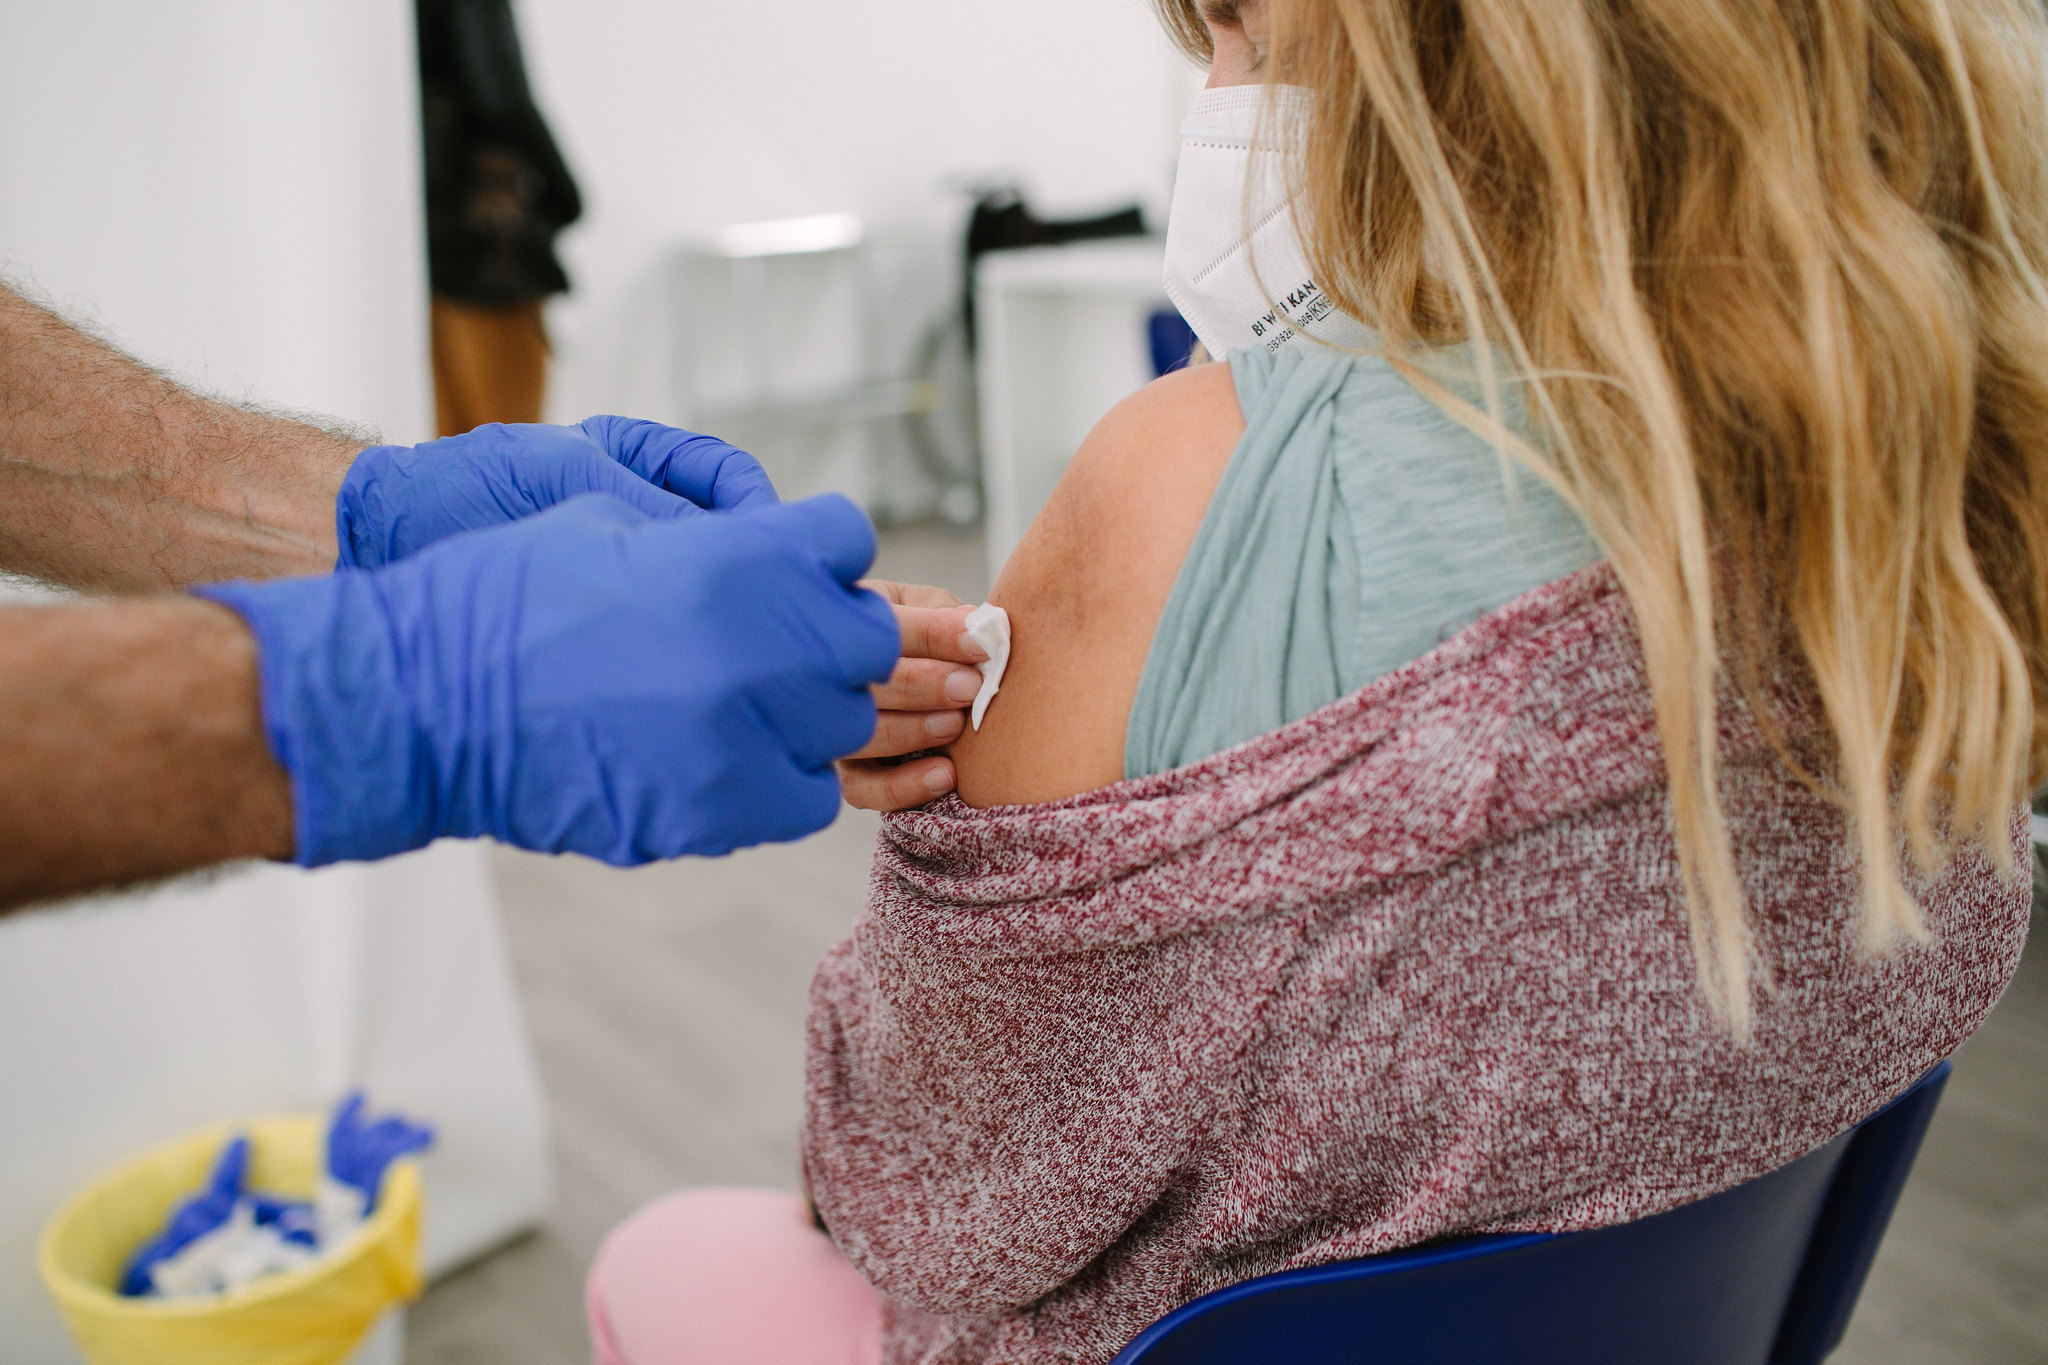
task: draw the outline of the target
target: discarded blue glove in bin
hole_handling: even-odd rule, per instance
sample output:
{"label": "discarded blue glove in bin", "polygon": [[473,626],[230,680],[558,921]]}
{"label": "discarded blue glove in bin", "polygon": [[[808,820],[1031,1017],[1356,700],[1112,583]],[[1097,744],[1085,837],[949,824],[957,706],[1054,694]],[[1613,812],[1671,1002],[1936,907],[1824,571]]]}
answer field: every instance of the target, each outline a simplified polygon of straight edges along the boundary
{"label": "discarded blue glove in bin", "polygon": [[360,1089],[348,1095],[334,1114],[327,1139],[327,1176],[318,1201],[326,1227],[333,1228],[329,1207],[336,1195],[346,1196],[347,1204],[333,1206],[353,1213],[356,1223],[368,1218],[374,1211],[383,1176],[392,1161],[432,1146],[433,1130],[393,1114],[374,1121],[365,1121],[366,1101]]}
{"label": "discarded blue glove in bin", "polygon": [[243,1195],[250,1148],[248,1138],[237,1135],[224,1146],[206,1188],[176,1208],[165,1231],[138,1249],[123,1278],[119,1292],[130,1297],[155,1293],[152,1274],[155,1267],[177,1256],[193,1243],[227,1225]]}
{"label": "discarded blue glove in bin", "polygon": [[365,1096],[358,1090],[347,1096],[335,1110],[327,1138],[327,1168],[314,1201],[290,1200],[246,1189],[251,1144],[246,1136],[233,1136],[223,1147],[206,1187],[175,1209],[163,1233],[141,1245],[131,1260],[118,1287],[122,1295],[175,1297],[224,1292],[269,1274],[297,1269],[342,1243],[373,1211],[383,1175],[394,1160],[430,1147],[433,1129],[392,1114],[367,1122]]}
{"label": "discarded blue glove in bin", "polygon": [[279,1237],[285,1241],[317,1250],[321,1244],[312,1205],[302,1201],[284,1200],[252,1191],[248,1196],[255,1226],[274,1228]]}

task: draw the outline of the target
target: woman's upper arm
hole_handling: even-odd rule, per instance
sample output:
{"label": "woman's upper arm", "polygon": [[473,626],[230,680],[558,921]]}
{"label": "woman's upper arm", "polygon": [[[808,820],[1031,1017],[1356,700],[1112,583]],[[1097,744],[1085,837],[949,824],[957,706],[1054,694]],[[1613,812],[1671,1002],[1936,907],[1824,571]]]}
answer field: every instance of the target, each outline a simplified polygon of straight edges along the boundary
{"label": "woman's upper arm", "polygon": [[1121,780],[1127,719],[1160,614],[1244,425],[1228,364],[1215,363],[1183,370],[1148,385],[1119,404],[1093,429],[998,579],[989,599],[1009,611],[1013,634],[1012,655],[1001,688],[978,731],[970,731],[952,746],[962,799],[974,806],[1050,801]]}

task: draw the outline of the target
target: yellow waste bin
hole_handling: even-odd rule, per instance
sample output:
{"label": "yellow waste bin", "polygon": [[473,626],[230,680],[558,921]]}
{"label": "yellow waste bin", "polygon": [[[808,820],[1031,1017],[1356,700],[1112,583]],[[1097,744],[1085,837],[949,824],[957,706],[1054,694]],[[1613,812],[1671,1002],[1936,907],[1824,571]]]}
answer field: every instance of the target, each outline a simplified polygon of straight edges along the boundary
{"label": "yellow waste bin", "polygon": [[123,1297],[115,1289],[128,1261],[144,1241],[161,1231],[175,1206],[204,1187],[223,1144],[237,1132],[251,1137],[249,1188],[296,1199],[310,1199],[324,1166],[326,1118],[307,1114],[216,1126],[156,1147],[111,1171],[70,1200],[46,1225],[39,1247],[39,1270],[88,1365],[341,1365],[384,1312],[419,1292],[418,1243],[422,1196],[417,1162],[401,1159],[387,1170],[373,1215],[348,1240],[301,1269],[264,1278],[225,1294],[174,1300]]}

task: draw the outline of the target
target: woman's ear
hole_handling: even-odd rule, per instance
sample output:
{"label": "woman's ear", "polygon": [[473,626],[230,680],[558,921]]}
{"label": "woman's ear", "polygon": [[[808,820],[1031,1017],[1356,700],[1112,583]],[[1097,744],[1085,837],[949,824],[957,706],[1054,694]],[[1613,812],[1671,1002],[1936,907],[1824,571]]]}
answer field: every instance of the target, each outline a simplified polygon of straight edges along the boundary
{"label": "woman's ear", "polygon": [[[1253,35],[1264,36],[1262,0],[1213,0],[1201,8],[1208,28],[1213,52],[1206,88],[1213,89],[1257,82],[1262,50]],[[1255,26],[1247,27],[1246,14],[1256,15]]]}

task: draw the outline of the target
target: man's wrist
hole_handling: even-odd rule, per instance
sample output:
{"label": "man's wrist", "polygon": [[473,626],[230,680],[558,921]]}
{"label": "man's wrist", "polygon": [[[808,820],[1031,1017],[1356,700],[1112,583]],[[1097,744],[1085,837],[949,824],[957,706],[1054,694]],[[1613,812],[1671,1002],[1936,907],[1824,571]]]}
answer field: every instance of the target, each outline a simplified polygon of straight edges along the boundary
{"label": "man's wrist", "polygon": [[234,822],[247,831],[241,855],[288,861],[294,853],[293,800],[288,776],[271,749],[261,721],[262,707],[257,641],[239,616],[215,603],[193,603],[204,610],[194,614],[192,641],[205,660],[201,672],[218,679],[211,722],[224,744],[240,751],[239,761],[247,776],[242,809]]}
{"label": "man's wrist", "polygon": [[61,584],[100,591],[145,592],[234,577],[260,578],[327,571],[335,564],[334,501],[348,467],[370,440],[197,395],[0,285],[0,568]]}
{"label": "man's wrist", "polygon": [[262,734],[255,645],[236,616],[201,601],[169,598],[6,610],[0,636],[0,706],[10,717],[0,750],[0,907],[161,877],[242,858],[291,856],[293,811],[289,784]]}
{"label": "man's wrist", "polygon": [[337,564],[336,503],[342,485],[359,456],[374,443],[367,434],[341,433],[261,413],[230,409],[216,421],[208,414],[192,414],[185,428],[167,427],[167,438],[180,451],[167,501],[191,509],[187,522],[197,534],[186,570],[171,585],[234,578],[264,579],[330,572]]}

